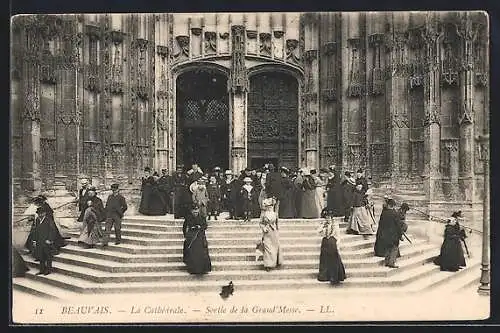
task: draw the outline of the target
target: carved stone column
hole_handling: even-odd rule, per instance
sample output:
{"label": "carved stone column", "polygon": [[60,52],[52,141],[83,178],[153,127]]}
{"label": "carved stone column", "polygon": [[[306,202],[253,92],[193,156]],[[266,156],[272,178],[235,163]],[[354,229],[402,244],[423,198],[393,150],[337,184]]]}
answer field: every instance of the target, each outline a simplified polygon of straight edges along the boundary
{"label": "carved stone column", "polygon": [[234,173],[238,173],[246,167],[247,163],[247,131],[246,127],[247,119],[247,94],[249,85],[248,74],[245,64],[245,50],[246,44],[245,37],[245,27],[242,25],[235,25],[231,27],[232,35],[232,56],[231,71],[228,86],[230,96],[229,97],[231,109],[230,119],[231,123],[230,154],[230,167]]}
{"label": "carved stone column", "polygon": [[305,19],[305,40],[304,67],[306,75],[305,80],[305,91],[302,93],[305,100],[305,116],[303,125],[305,137],[305,158],[306,166],[310,168],[318,168],[319,166],[319,86],[319,61],[318,57],[319,47],[318,19],[315,15],[310,13]]}
{"label": "carved stone column", "polygon": [[406,102],[401,100],[401,96],[405,94],[406,89],[405,74],[404,68],[406,63],[405,54],[406,34],[402,31],[398,31],[399,26],[394,28],[393,36],[387,36],[386,45],[389,54],[390,63],[386,68],[386,75],[390,77],[389,86],[390,92],[387,97],[388,101],[389,112],[391,120],[390,148],[390,158],[392,167],[391,172],[391,177],[393,188],[396,186],[397,182],[401,177],[401,171],[405,168],[401,150],[401,141],[404,136],[402,132],[402,128],[407,117],[401,110],[401,104]]}
{"label": "carved stone column", "polygon": [[427,23],[425,34],[427,66],[428,75],[425,79],[424,88],[424,96],[425,100],[424,104],[425,118],[424,142],[425,166],[426,168],[425,173],[428,180],[425,185],[430,202],[435,199],[436,191],[436,181],[440,174],[440,93],[439,53],[438,46],[438,41],[442,34],[437,28],[437,22],[434,21],[432,15],[431,21]]}
{"label": "carved stone column", "polygon": [[57,138],[57,157],[55,181],[55,189],[60,191],[62,196],[67,194],[66,188],[75,190],[78,186],[77,181],[78,174],[77,161],[77,148],[78,150],[77,134],[79,123],[79,117],[77,111],[77,71],[77,63],[78,59],[77,55],[79,44],[79,40],[75,26],[76,22],[74,20],[65,22],[64,34],[62,37],[62,46],[59,63],[60,69],[59,96],[57,105],[56,124],[58,133]]}
{"label": "carved stone column", "polygon": [[462,105],[461,114],[459,119],[460,124],[459,161],[460,168],[459,185],[461,199],[469,202],[473,200],[474,189],[475,185],[473,168],[474,162],[474,130],[473,121],[474,117],[473,113],[474,91],[473,81],[474,71],[474,64],[473,45],[477,35],[477,26],[474,27],[469,13],[465,13],[458,27],[458,32],[462,40],[462,60],[461,87],[461,97]]}
{"label": "carved stone column", "polygon": [[24,96],[24,102],[22,116],[23,123],[22,136],[22,168],[23,172],[22,179],[22,187],[29,191],[38,191],[41,189],[40,166],[40,102],[39,79],[39,63],[40,41],[34,16],[27,19],[27,42],[22,77]]}

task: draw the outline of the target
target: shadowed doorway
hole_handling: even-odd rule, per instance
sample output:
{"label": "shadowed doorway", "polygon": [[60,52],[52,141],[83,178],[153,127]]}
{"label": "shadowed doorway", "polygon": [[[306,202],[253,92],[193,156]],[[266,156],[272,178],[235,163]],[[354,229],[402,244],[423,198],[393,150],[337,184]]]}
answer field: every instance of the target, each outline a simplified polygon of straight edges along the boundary
{"label": "shadowed doorway", "polygon": [[229,168],[229,115],[227,85],[227,80],[226,76],[210,69],[197,69],[181,74],[177,79],[176,99],[177,103],[177,165],[181,164],[188,168],[194,163],[198,163],[205,172],[216,166],[223,168]]}

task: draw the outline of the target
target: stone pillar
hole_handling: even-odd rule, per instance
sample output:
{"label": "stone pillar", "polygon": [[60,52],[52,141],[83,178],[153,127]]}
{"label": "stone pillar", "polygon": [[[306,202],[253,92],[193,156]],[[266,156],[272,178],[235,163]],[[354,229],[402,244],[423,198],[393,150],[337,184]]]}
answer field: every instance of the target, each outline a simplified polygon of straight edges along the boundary
{"label": "stone pillar", "polygon": [[228,83],[230,107],[231,136],[230,141],[230,167],[236,175],[247,166],[247,94],[249,85],[248,74],[245,64],[245,59],[246,35],[244,25],[234,25],[231,27],[232,35],[232,60],[230,77]]}
{"label": "stone pillar", "polygon": [[305,132],[305,148],[306,166],[310,168],[319,168],[319,104],[319,56],[318,58],[319,46],[318,19],[317,14],[310,13],[306,15],[305,30],[305,52],[304,57],[305,63],[304,65],[306,74],[305,89],[303,95],[305,99],[305,122],[304,126]]}
{"label": "stone pillar", "polygon": [[[40,102],[39,79],[39,65],[40,37],[35,22],[32,22],[27,28],[27,46],[22,73],[23,91],[23,97],[24,101],[22,115],[23,124],[22,133],[22,168],[23,172],[22,177],[22,186],[25,190],[32,191],[41,191],[40,164]],[[28,20],[34,21],[35,18],[28,18]]]}
{"label": "stone pillar", "polygon": [[389,137],[390,148],[391,174],[392,188],[396,188],[398,180],[401,178],[401,171],[405,169],[404,162],[402,158],[401,145],[401,141],[404,136],[401,129],[404,122],[407,118],[407,114],[401,108],[402,103],[406,103],[405,97],[407,88],[403,69],[406,62],[405,53],[406,42],[407,42],[405,29],[407,28],[406,19],[401,13],[392,13],[393,18],[392,33],[392,38],[388,39],[387,50],[389,51],[388,60],[390,63],[386,66],[390,80],[388,81],[387,106],[389,108],[390,128],[390,139]]}
{"label": "stone pillar", "polygon": [[424,83],[424,96],[425,100],[424,105],[425,116],[424,145],[426,174],[427,180],[424,185],[430,201],[434,200],[436,196],[436,184],[440,174],[440,85],[439,62],[439,55],[438,44],[442,33],[437,31],[437,23],[435,19],[435,14],[430,14],[428,23],[426,21],[426,30],[424,35],[426,43],[426,57],[428,61],[428,73]]}
{"label": "stone pillar", "polygon": [[462,39],[462,59],[464,71],[461,74],[461,97],[462,105],[460,119],[459,166],[460,164],[459,177],[458,181],[461,199],[467,202],[472,202],[474,197],[475,180],[473,168],[474,162],[474,143],[473,108],[474,92],[473,79],[474,71],[473,67],[474,61],[473,48],[473,44],[478,32],[476,27],[473,27],[470,13],[464,13],[458,31],[459,34]]}

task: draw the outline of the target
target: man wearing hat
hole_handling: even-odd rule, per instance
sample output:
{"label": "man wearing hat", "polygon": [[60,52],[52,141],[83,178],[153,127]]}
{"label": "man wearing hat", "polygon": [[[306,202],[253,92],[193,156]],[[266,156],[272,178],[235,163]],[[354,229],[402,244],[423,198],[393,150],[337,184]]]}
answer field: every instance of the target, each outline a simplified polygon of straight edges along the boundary
{"label": "man wearing hat", "polygon": [[166,206],[165,209],[166,213],[172,213],[173,209],[172,208],[173,184],[173,177],[168,174],[168,170],[166,169],[161,169],[162,175],[157,182],[159,191],[163,198]]}
{"label": "man wearing hat", "polygon": [[124,214],[128,207],[125,199],[119,192],[119,185],[115,183],[111,185],[112,194],[109,195],[105,207],[106,215],[105,236],[104,234],[103,246],[108,246],[109,238],[113,225],[115,230],[115,244],[117,245],[121,243],[121,222]]}
{"label": "man wearing hat", "polygon": [[89,183],[88,179],[84,178],[82,179],[81,180],[81,188],[79,189],[78,198],[78,207],[80,212],[86,209],[86,203],[88,200],[88,193]]}
{"label": "man wearing hat", "polygon": [[235,182],[233,176],[232,170],[225,170],[225,178],[222,184],[221,189],[222,200],[223,208],[229,212],[229,219],[233,219],[235,214],[234,197],[236,196],[234,195],[235,185],[234,187]]}
{"label": "man wearing hat", "polygon": [[213,175],[215,176],[217,184],[220,186],[221,186],[224,180],[223,177],[221,168],[219,166],[215,166],[213,170]]}
{"label": "man wearing hat", "polygon": [[53,252],[52,247],[54,243],[56,235],[55,224],[43,206],[38,207],[36,212],[38,216],[35,223],[36,227],[35,236],[33,239],[35,252],[35,258],[39,259],[40,263],[40,271],[36,274],[38,275],[42,274],[47,275],[51,273]]}
{"label": "man wearing hat", "polygon": [[368,183],[366,178],[364,175],[364,170],[360,168],[360,169],[357,170],[356,175],[356,185],[359,184],[363,185],[362,186],[362,191],[364,195],[368,189]]}

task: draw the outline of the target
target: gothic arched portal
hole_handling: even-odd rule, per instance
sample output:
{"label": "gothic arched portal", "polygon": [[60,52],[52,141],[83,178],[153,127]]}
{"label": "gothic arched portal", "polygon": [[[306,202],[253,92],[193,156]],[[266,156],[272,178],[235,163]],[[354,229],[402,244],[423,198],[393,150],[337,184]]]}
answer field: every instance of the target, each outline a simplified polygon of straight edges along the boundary
{"label": "gothic arched portal", "polygon": [[291,168],[297,167],[298,163],[298,81],[293,75],[281,72],[264,72],[250,76],[250,87],[248,95],[248,163],[249,167],[261,167],[263,163],[272,162]]}
{"label": "gothic arched portal", "polygon": [[177,118],[177,165],[183,165],[188,168],[193,163],[198,163],[203,170],[209,170],[216,166],[224,168],[229,168],[229,114],[227,84],[227,77],[219,72],[209,69],[197,69],[184,72],[178,76],[176,90]]}

